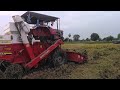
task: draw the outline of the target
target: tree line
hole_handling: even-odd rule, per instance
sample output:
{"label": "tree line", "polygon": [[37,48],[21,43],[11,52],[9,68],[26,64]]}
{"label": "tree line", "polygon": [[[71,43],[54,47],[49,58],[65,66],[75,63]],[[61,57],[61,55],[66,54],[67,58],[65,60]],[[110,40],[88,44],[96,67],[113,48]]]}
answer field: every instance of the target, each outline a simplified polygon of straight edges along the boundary
{"label": "tree line", "polygon": [[[117,38],[114,37],[110,35],[111,36],[104,37],[103,39],[99,36],[100,35],[96,33],[92,33],[90,37],[91,38],[88,38],[80,40],[80,35],[78,34],[73,35],[73,37],[72,36],[71,34],[68,34],[68,37],[63,39],[65,40],[63,41],[70,41],[68,42],[75,41],[107,41],[120,40],[120,32],[117,36]],[[71,37],[74,39],[70,39]]]}

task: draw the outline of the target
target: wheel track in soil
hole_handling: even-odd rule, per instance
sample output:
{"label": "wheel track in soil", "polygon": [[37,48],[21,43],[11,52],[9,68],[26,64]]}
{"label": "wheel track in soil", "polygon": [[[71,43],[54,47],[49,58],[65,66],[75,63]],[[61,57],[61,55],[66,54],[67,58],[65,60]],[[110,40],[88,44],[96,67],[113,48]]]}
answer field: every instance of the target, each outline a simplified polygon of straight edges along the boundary
{"label": "wheel track in soil", "polygon": [[30,72],[21,79],[68,79],[70,74],[77,66],[77,64],[70,62],[70,63],[62,65],[62,66],[54,68],[45,67],[41,69],[37,70],[32,70],[34,71]]}

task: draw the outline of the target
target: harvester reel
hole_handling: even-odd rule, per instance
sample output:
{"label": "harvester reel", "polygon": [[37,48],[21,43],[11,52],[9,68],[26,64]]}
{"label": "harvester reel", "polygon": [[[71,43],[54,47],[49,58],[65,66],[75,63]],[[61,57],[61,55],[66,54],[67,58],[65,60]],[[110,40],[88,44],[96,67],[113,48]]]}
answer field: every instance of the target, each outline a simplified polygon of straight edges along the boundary
{"label": "harvester reel", "polygon": [[66,59],[66,54],[63,52],[59,50],[57,51],[55,51],[53,55],[53,65],[54,67],[61,66],[61,65],[66,63],[67,62]]}
{"label": "harvester reel", "polygon": [[21,65],[17,64],[13,64],[7,67],[5,72],[4,72],[6,79],[21,79],[23,75],[23,69]]}

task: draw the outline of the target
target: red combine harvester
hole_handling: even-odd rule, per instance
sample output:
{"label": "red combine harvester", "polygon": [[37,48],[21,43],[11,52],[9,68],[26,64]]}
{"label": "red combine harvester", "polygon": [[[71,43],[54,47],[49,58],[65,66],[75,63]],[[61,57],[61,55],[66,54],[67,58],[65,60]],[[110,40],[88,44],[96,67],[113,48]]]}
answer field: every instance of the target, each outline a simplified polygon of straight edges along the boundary
{"label": "red combine harvester", "polygon": [[[15,22],[8,22],[10,23],[6,26],[4,30],[5,34],[4,36],[0,36],[0,78],[21,78],[24,72],[33,69],[40,67],[43,63],[48,63],[54,67],[59,66],[66,63],[67,61],[71,61],[79,63],[83,63],[83,62],[87,61],[87,55],[83,55],[79,53],[66,51],[61,49],[61,44],[63,44],[63,32],[64,31],[60,30],[60,20],[59,18],[41,14],[36,13],[32,12],[27,12],[22,15],[23,16],[16,15],[12,17],[14,21]],[[52,27],[55,22],[56,22],[57,29],[53,29]]]}

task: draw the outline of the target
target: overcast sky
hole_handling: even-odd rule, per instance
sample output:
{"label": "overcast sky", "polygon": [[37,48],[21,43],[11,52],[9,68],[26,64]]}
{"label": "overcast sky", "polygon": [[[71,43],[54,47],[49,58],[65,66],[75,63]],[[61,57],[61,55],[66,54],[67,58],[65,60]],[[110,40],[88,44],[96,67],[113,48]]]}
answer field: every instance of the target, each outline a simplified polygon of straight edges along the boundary
{"label": "overcast sky", "polygon": [[[34,11],[32,12],[42,13],[40,14],[45,14],[58,17],[61,19],[61,28],[64,32],[64,37],[67,37],[70,32],[72,35],[77,34],[79,34],[81,39],[86,38],[90,38],[91,33],[97,33],[99,34],[101,38],[111,35],[115,37],[117,37],[117,34],[120,33],[120,11]],[[9,22],[13,21],[11,16],[16,15],[21,15],[27,11],[0,11],[0,34],[3,34],[2,28]]]}

